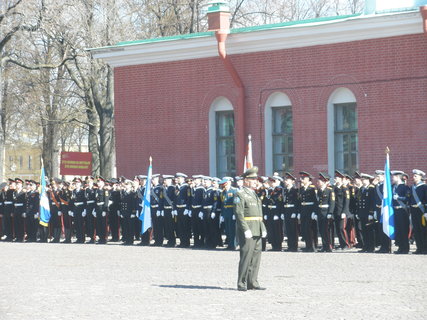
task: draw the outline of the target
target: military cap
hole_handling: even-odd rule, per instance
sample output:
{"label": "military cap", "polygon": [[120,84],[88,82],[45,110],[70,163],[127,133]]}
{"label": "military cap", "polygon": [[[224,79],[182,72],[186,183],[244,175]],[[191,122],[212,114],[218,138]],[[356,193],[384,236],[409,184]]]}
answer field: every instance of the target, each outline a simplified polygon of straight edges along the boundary
{"label": "military cap", "polygon": [[27,186],[30,182],[30,180],[26,179],[25,180],[25,184],[27,184]]}
{"label": "military cap", "polygon": [[124,184],[128,185],[132,185],[133,183],[133,181],[128,179],[127,178],[124,182]]}
{"label": "military cap", "polygon": [[15,182],[15,180],[10,178],[8,178],[8,182],[10,183]]}
{"label": "military cap", "polygon": [[82,179],[77,177],[76,176],[73,180],[73,182],[78,182],[82,183]]}
{"label": "military cap", "polygon": [[361,173],[359,171],[355,171],[354,173],[354,177],[355,179],[360,178],[361,178]]}
{"label": "military cap", "polygon": [[22,183],[22,185],[24,181],[20,178],[15,178],[15,182],[18,183]]}
{"label": "military cap", "polygon": [[311,179],[313,178],[311,174],[305,171],[302,171],[298,173],[301,175],[299,176],[303,177],[307,177]]}
{"label": "military cap", "polygon": [[118,184],[119,182],[120,181],[116,178],[111,178],[110,181],[110,183],[114,184]]}
{"label": "military cap", "polygon": [[145,175],[138,175],[137,178],[138,180],[142,180],[147,179],[147,176]]}
{"label": "military cap", "polygon": [[0,184],[0,190],[4,188],[8,185],[6,182],[4,182]]}
{"label": "military cap", "polygon": [[188,176],[186,174],[179,172],[175,174],[175,177],[180,177],[187,178]]}
{"label": "military cap", "polygon": [[236,182],[237,181],[244,179],[243,178],[242,176],[237,176],[234,178]]}
{"label": "military cap", "polygon": [[337,177],[344,178],[345,176],[341,171],[337,170],[335,170],[335,177]]}
{"label": "military cap", "polygon": [[163,179],[172,179],[175,177],[172,175],[162,175]]}
{"label": "military cap", "polygon": [[208,176],[202,176],[202,179],[205,180],[213,181],[213,178]]}
{"label": "military cap", "polygon": [[246,170],[242,175],[243,178],[254,179],[256,179],[258,176],[258,167],[255,166],[251,168]]}
{"label": "military cap", "polygon": [[106,179],[101,176],[98,176],[97,179],[97,181],[100,181],[107,182]]}
{"label": "military cap", "polygon": [[330,176],[326,173],[324,173],[320,172],[319,175],[319,180],[325,181],[326,182],[330,180]]}
{"label": "military cap", "polygon": [[352,176],[348,174],[344,174],[344,178],[348,179],[349,180],[353,180],[353,177]]}
{"label": "military cap", "polygon": [[360,176],[360,178],[365,179],[372,179],[375,178],[371,175],[365,173],[361,173]]}
{"label": "military cap", "polygon": [[223,179],[218,182],[221,186],[222,185],[233,180],[233,178],[229,177],[223,177]]}
{"label": "military cap", "polygon": [[287,172],[284,174],[284,178],[286,179],[290,179],[295,181],[296,179],[296,177],[291,174],[292,173]]}
{"label": "military cap", "polygon": [[258,181],[262,183],[264,183],[268,181],[268,177],[262,176],[258,176]]}
{"label": "military cap", "polygon": [[218,183],[222,180],[217,177],[212,177],[212,181],[213,181]]}
{"label": "military cap", "polygon": [[272,175],[274,176],[270,177],[269,176],[269,180],[273,181],[277,181],[277,180],[281,182],[283,182],[283,178],[282,178],[279,176]]}
{"label": "military cap", "polygon": [[414,174],[419,175],[423,177],[427,174],[423,171],[418,169],[413,169],[412,172]]}
{"label": "military cap", "polygon": [[377,175],[384,175],[385,174],[384,170],[376,170],[375,173]]}
{"label": "military cap", "polygon": [[408,174],[404,172],[402,176],[403,180],[408,180],[409,179],[409,175]]}
{"label": "military cap", "polygon": [[160,174],[154,174],[153,173],[152,178],[160,177]]}
{"label": "military cap", "polygon": [[390,172],[392,176],[393,175],[402,175],[405,173],[402,171],[398,170],[394,170]]}
{"label": "military cap", "polygon": [[203,175],[192,175],[192,178],[195,179],[203,179]]}

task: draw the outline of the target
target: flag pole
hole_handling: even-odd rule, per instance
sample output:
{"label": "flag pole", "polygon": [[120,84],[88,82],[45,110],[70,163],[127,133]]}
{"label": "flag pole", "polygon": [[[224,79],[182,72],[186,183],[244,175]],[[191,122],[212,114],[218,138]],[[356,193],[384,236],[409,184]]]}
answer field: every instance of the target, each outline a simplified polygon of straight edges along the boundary
{"label": "flag pole", "polygon": [[[392,241],[390,237],[389,240],[389,253],[391,254],[393,252],[392,247]],[[390,148],[387,146],[385,150],[386,157],[388,158],[390,153]]]}

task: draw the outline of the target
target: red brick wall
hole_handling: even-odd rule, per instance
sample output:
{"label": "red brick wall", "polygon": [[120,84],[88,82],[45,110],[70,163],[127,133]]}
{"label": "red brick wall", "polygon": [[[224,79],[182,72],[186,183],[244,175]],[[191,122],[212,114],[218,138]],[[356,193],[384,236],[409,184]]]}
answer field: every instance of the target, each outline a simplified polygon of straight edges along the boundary
{"label": "red brick wall", "polygon": [[[361,172],[370,172],[384,166],[384,150],[387,145],[391,148],[391,164],[394,169],[401,169],[408,172],[414,168],[427,169],[427,38],[420,34],[414,35],[267,52],[233,55],[232,60],[242,79],[246,89],[246,129],[253,135],[254,163],[264,170],[264,122],[263,117],[264,103],[275,88],[287,94],[293,103],[294,128],[294,155],[295,171],[306,170],[315,174],[320,170],[327,170],[326,110],[330,94],[339,87],[348,87],[357,97],[359,122],[359,160]],[[218,57],[211,58],[115,68],[115,89],[117,156],[118,175],[130,176],[146,172],[149,155],[153,156],[153,167],[155,172],[170,174],[181,171],[191,174],[209,174],[208,115],[210,104],[218,96],[225,96],[235,105],[237,98],[237,91]]]}

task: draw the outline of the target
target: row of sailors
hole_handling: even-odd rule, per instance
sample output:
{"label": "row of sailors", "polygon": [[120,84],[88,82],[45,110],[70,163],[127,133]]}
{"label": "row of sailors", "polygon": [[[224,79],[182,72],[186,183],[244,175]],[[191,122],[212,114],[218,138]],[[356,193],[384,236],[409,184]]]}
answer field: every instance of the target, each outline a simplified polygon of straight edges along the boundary
{"label": "row of sailors", "polygon": [[[269,178],[260,178],[258,194],[262,201],[264,220],[268,230],[268,240],[274,250],[280,251],[285,233],[289,251],[298,251],[298,239],[301,234],[305,242],[304,251],[316,251],[318,247],[317,241],[319,232],[322,240],[321,251],[328,252],[335,248],[334,240],[336,235],[339,242],[337,248],[342,249],[361,247],[361,252],[373,252],[376,246],[380,245],[378,252],[390,252],[391,242],[382,230],[381,219],[383,171],[376,171],[375,177],[356,173],[354,179],[348,175],[335,171],[334,185],[330,185],[330,177],[320,172],[316,186],[312,185],[313,178],[308,172],[300,172],[300,187],[297,186],[297,179],[288,172],[282,178],[277,175]],[[152,175],[151,210],[155,245],[163,245],[165,237],[169,246],[175,246],[177,236],[182,247],[188,247],[193,236],[195,246],[212,248],[223,245],[221,234],[225,232],[228,249],[235,249],[235,217],[233,211],[233,198],[242,181],[237,177],[237,188],[232,187],[233,178],[227,177],[220,179],[197,175],[189,179],[183,172],[175,175],[163,175],[163,184],[159,183],[160,175]],[[54,242],[59,242],[62,229],[65,235],[65,242],[71,242],[72,229],[76,232],[77,242],[84,243],[86,234],[93,243],[97,235],[100,243],[105,243],[109,231],[114,242],[119,240],[121,227],[123,244],[131,244],[136,240],[141,240],[141,245],[150,243],[150,232],[140,235],[141,225],[139,217],[146,181],[146,176],[139,176],[133,181],[124,179],[107,181],[100,176],[95,184],[93,177],[88,177],[84,186],[81,179],[77,178],[71,183],[53,179],[48,192],[51,211],[50,231]],[[425,175],[424,171],[413,169],[414,184],[411,188],[404,183],[404,172],[392,171],[396,235],[397,253],[409,253],[408,235],[411,221],[417,248],[416,253],[425,253],[427,249],[426,223],[427,213],[427,185],[423,182]],[[0,212],[5,240],[23,241],[25,231],[28,241],[35,241],[39,229],[41,241],[47,241],[49,229],[38,227],[38,195],[36,182],[29,180],[25,191],[22,179],[9,180],[9,185],[2,185],[0,196]]]}

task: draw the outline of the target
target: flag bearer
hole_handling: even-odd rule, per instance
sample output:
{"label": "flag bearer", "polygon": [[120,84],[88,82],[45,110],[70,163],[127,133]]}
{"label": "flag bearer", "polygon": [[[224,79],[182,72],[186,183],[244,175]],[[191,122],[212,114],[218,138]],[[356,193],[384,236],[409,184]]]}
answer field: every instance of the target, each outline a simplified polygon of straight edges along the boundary
{"label": "flag bearer", "polygon": [[392,186],[393,197],[393,201],[395,226],[395,238],[398,249],[395,253],[398,254],[405,254],[409,253],[409,241],[408,237],[409,231],[409,219],[408,206],[411,195],[411,191],[409,187],[403,183],[403,171],[391,171],[393,188]]}

